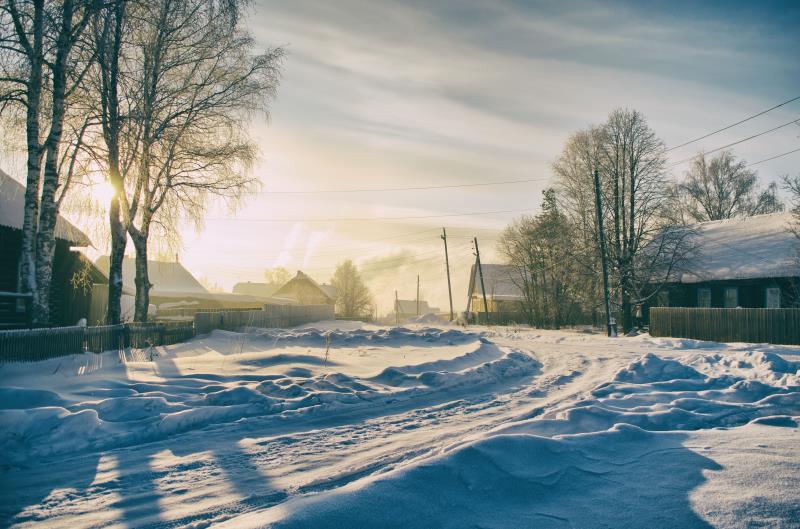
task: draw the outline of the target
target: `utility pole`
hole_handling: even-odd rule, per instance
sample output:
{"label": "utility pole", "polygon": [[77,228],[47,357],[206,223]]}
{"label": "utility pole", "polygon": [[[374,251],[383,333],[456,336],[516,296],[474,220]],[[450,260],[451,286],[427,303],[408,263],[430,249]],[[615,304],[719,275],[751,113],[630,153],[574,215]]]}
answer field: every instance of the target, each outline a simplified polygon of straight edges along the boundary
{"label": "utility pole", "polygon": [[606,245],[604,229],[600,188],[599,172],[596,168],[593,173],[595,193],[595,204],[597,219],[598,231],[602,266],[604,295],[605,306],[607,327],[607,334],[609,337],[617,335],[612,328],[608,280],[608,268],[606,250]]}
{"label": "utility pole", "polygon": [[446,266],[448,289],[450,308],[450,321],[454,320],[453,302],[452,297],[451,282],[450,273],[448,252],[447,241],[446,228],[442,227],[443,232],[441,237],[444,242],[445,255],[446,261]]}
{"label": "utility pole", "polygon": [[484,282],[484,278],[481,265],[479,247],[477,237],[474,237],[474,242],[476,254],[476,261],[480,279],[484,305],[484,311],[487,325],[490,324],[488,307]]}
{"label": "utility pole", "polygon": [[417,281],[416,302],[416,315],[419,316],[420,314],[419,295],[420,281],[420,277],[421,276],[417,275]]}
{"label": "utility pole", "polygon": [[395,294],[395,314],[396,326],[399,326],[399,308],[398,293],[396,289]]}

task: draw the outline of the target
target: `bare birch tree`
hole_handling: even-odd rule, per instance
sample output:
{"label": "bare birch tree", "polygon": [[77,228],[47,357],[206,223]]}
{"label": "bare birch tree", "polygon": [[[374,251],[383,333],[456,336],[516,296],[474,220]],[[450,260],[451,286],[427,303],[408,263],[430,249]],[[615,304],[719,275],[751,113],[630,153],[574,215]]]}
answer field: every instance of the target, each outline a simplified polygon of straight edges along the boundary
{"label": "bare birch tree", "polygon": [[[565,208],[574,221],[584,244],[591,243],[597,249],[597,227],[592,218],[594,211],[591,180],[594,169],[598,169],[601,178],[603,210],[614,305],[621,311],[623,327],[626,331],[633,327],[632,306],[645,302],[668,278],[689,253],[686,247],[690,239],[690,231],[677,224],[669,209],[669,186],[664,174],[665,156],[663,143],[649,127],[641,114],[635,110],[620,109],[612,112],[605,124],[578,133],[571,138],[553,169],[558,177]],[[593,275],[598,276],[598,268],[592,258],[598,252],[585,253],[587,266],[595,267]]]}
{"label": "bare birch tree", "polygon": [[337,289],[337,294],[336,305],[337,313],[345,317],[359,317],[371,313],[373,305],[373,298],[371,292],[364,282],[358,270],[351,260],[346,260],[337,266],[331,282],[333,286]]}
{"label": "bare birch tree", "polygon": [[677,185],[685,211],[694,220],[699,222],[749,216],[782,211],[784,206],[777,197],[777,184],[773,183],[763,189],[759,188],[757,171],[747,168],[746,161],[737,159],[730,151],[723,151],[709,159],[701,152],[694,158],[684,181]]}
{"label": "bare birch tree", "polygon": [[127,12],[131,0],[112,0],[107,3],[93,25],[93,41],[98,53],[91,80],[96,96],[94,100],[101,123],[101,134],[105,149],[97,148],[94,155],[107,172],[108,180],[115,192],[108,207],[109,230],[110,234],[108,299],[106,318],[106,324],[118,324],[121,320],[121,299],[123,287],[122,267],[127,241],[127,232],[120,206],[120,199],[125,189],[125,175],[135,159],[138,144],[136,131],[131,127],[131,107],[135,104],[126,89],[126,73],[121,66],[127,50],[123,38],[130,35],[133,26]]}
{"label": "bare birch tree", "polygon": [[[85,31],[99,5],[98,1],[65,0],[58,2],[47,2],[43,0],[8,0],[0,5],[0,113],[24,109],[27,151],[26,189],[18,289],[33,294],[33,325],[47,325],[50,317],[50,288],[55,247],[55,227],[60,205],[71,181],[58,171],[63,168],[65,123],[70,117],[70,103],[80,89],[88,65],[92,60],[86,56],[91,50],[81,49]],[[82,131],[73,151],[79,153],[86,127],[82,125],[75,129]]]}
{"label": "bare birch tree", "polygon": [[552,168],[557,180],[557,193],[563,212],[568,218],[574,229],[573,236],[576,240],[573,257],[577,267],[575,273],[581,288],[577,296],[585,311],[591,313],[594,322],[599,322],[599,313],[604,303],[603,298],[601,269],[594,193],[593,172],[600,165],[600,151],[602,144],[603,132],[601,127],[591,127],[585,130],[574,133],[567,141],[562,152],[553,164]]}
{"label": "bare birch tree", "polygon": [[126,16],[131,20],[130,50],[125,58],[126,74],[130,79],[129,125],[125,145],[135,150],[135,159],[117,194],[122,220],[136,250],[136,291],[135,320],[146,321],[150,286],[147,268],[148,247],[153,230],[161,230],[160,235],[175,234],[177,225],[183,218],[200,223],[209,197],[213,195],[236,201],[256,181],[247,174],[258,150],[246,132],[253,113],[260,110],[266,115],[269,101],[276,93],[282,49],[274,49],[255,55],[253,39],[240,27],[239,11],[245,2],[216,2],[205,0],[143,0],[128,4]]}

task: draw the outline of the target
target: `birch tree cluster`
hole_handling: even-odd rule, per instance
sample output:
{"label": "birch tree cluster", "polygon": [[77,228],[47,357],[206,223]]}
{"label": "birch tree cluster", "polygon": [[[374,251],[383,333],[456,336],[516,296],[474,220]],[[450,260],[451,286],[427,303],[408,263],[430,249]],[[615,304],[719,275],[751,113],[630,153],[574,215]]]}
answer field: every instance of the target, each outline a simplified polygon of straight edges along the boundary
{"label": "birch tree cluster", "polygon": [[[522,217],[505,229],[498,248],[515,270],[514,275],[525,298],[522,307],[532,325],[554,328],[577,321],[599,323],[604,304],[598,213],[599,205],[607,256],[611,310],[625,331],[633,328],[638,307],[659,294],[665,284],[679,272],[696,250],[694,239],[696,222],[747,216],[783,211],[775,183],[761,189],[756,172],[727,150],[711,158],[700,152],[683,178],[676,180],[670,177],[665,144],[655,133],[641,113],[630,108],[612,111],[604,123],[578,131],[570,136],[552,166],[557,185],[546,192],[541,214],[533,217]],[[600,194],[595,193],[594,172],[598,174]],[[794,180],[786,179],[786,186],[790,191]]]}
{"label": "birch tree cluster", "polygon": [[151,284],[147,272],[147,257],[155,239],[177,237],[177,224],[189,221],[199,226],[211,198],[219,197],[233,205],[257,184],[250,171],[258,150],[247,129],[255,116],[267,120],[270,101],[276,96],[283,49],[259,50],[241,23],[246,0],[5,0],[0,6],[0,116],[5,126],[25,131],[27,159],[25,210],[19,290],[33,294],[33,321],[38,325],[48,324],[55,223],[62,200],[78,179],[106,179],[114,188],[107,219],[111,240],[107,323],[119,323],[122,286],[122,262],[129,239],[136,254],[136,321],[146,321]]}

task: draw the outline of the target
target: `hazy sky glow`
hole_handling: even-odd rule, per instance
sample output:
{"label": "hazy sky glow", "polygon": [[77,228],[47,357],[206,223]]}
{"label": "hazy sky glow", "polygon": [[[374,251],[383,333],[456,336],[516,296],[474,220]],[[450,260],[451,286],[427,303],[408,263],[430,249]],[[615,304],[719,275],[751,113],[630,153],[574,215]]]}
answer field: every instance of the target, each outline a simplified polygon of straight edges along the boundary
{"label": "hazy sky glow", "polygon": [[[336,262],[348,258],[371,265],[381,313],[388,312],[396,288],[402,298],[413,298],[419,272],[424,295],[436,306],[447,308],[442,247],[436,228],[449,227],[456,308],[465,306],[468,267],[473,260],[468,237],[478,235],[487,263],[495,259],[494,236],[515,214],[396,220],[316,221],[312,219],[428,216],[468,212],[538,209],[541,191],[552,177],[549,167],[571,132],[600,121],[615,107],[626,106],[641,110],[667,145],[676,145],[800,94],[800,2],[649,2],[434,2],[397,2],[381,0],[260,0],[255,5],[248,24],[262,46],[284,46],[288,51],[283,79],[269,124],[253,125],[264,156],[256,171],[265,191],[332,190],[372,187],[456,184],[538,178],[534,183],[427,191],[368,192],[345,194],[262,194],[251,197],[235,215],[221,209],[211,210],[203,232],[186,229],[181,261],[198,276],[206,276],[228,289],[237,281],[261,281],[264,268],[281,264],[293,271],[302,268],[321,281],[328,281]],[[670,153],[672,160],[681,160],[703,148],[710,150],[800,116],[799,101],[732,130]],[[800,146],[800,127],[788,128],[736,147],[735,153],[753,162]],[[757,166],[767,182],[800,167],[800,153]],[[686,164],[671,170],[681,176]]]}

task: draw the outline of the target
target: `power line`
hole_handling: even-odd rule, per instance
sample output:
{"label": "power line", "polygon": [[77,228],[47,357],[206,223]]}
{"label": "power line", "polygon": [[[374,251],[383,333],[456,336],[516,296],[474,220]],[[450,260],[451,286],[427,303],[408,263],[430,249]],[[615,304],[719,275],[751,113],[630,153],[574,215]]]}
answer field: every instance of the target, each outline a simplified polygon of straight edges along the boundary
{"label": "power line", "polygon": [[796,152],[800,151],[800,148],[799,148],[777,155],[764,159],[748,164],[746,167],[754,166],[755,165],[772,160],[783,157]]}
{"label": "power line", "polygon": [[477,216],[510,213],[529,212],[533,209],[520,209],[516,210],[503,210],[491,211],[428,215],[388,217],[343,217],[321,218],[304,218],[264,219],[242,218],[220,217],[207,217],[206,220],[229,221],[260,222],[330,222],[353,221],[397,220],[405,220],[469,216]]}
{"label": "power line", "polygon": [[507,185],[534,182],[548,180],[549,176],[545,178],[535,178],[490,182],[484,182],[468,184],[456,184],[425,186],[394,187],[372,188],[338,189],[302,190],[272,191],[266,191],[260,192],[257,194],[321,194],[344,193],[377,192],[407,191],[420,190],[463,188],[487,186]]}
{"label": "power line", "polygon": [[781,107],[799,99],[800,99],[800,95],[772,107],[743,119],[735,123],[729,125],[722,128],[706,134],[702,136],[679,145],[667,149],[666,152],[669,152],[696,142],[734,127]]}
{"label": "power line", "polygon": [[[783,124],[740,140],[728,144],[709,151],[704,151],[704,154],[710,154],[745,142],[764,135],[778,130],[793,124],[800,122],[800,118],[796,118]],[[666,167],[671,168],[691,160],[695,158],[695,155],[671,164]]]}

